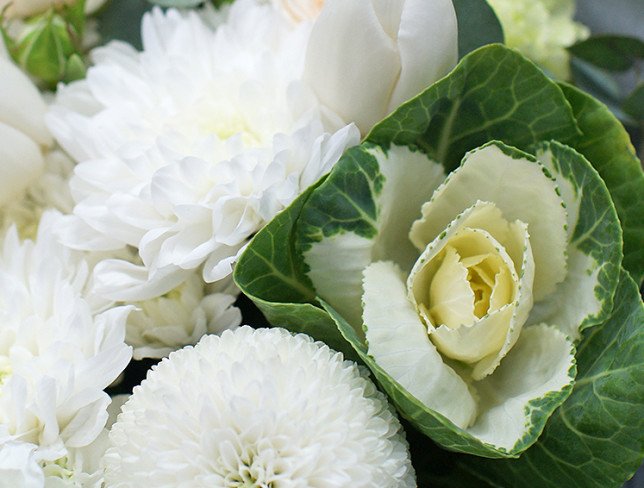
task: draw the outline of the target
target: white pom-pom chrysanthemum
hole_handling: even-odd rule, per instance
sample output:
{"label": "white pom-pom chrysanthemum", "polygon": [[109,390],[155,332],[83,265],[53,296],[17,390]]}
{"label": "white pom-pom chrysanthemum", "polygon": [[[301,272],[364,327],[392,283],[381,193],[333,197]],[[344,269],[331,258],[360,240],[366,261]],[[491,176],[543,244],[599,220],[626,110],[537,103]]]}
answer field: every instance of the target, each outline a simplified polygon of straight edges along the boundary
{"label": "white pom-pom chrysanthemum", "polygon": [[383,396],[354,363],[343,360],[342,355],[304,335],[293,336],[283,329],[252,329],[245,326],[234,331],[226,331],[220,336],[205,336],[198,345],[174,353],[150,371],[146,380],[134,391],[110,433],[111,446],[105,457],[107,487],[153,486],[158,487],[311,487],[399,487],[416,486],[403,429]]}
{"label": "white pom-pom chrysanthemum", "polygon": [[144,18],[142,29],[144,49],[141,53],[120,42],[93,51],[95,66],[89,69],[86,79],[61,89],[49,117],[49,126],[62,146],[80,163],[70,184],[76,205],[62,232],[64,242],[74,248],[90,250],[115,250],[130,246],[139,250],[141,265],[113,258],[99,263],[94,271],[98,293],[113,300],[136,301],[157,297],[177,287],[196,269],[202,269],[205,282],[213,282],[229,276],[234,258],[252,235],[302,191],[332,167],[347,147],[359,143],[359,134],[355,126],[345,126],[336,115],[321,107],[312,91],[301,80],[311,23],[294,25],[273,6],[265,2],[241,0],[231,6],[223,22],[216,29],[200,13],[155,10]]}
{"label": "white pom-pom chrysanthemum", "polygon": [[101,433],[108,418],[107,407],[111,400],[103,390],[123,371],[131,357],[131,350],[124,341],[128,307],[118,307],[104,311],[87,295],[89,268],[81,253],[64,248],[52,236],[61,216],[53,212],[45,212],[41,220],[36,241],[20,241],[15,227],[10,228],[4,240],[0,260],[0,481],[24,474],[33,481],[33,474],[44,476],[52,471],[64,474],[59,468],[70,460],[79,459],[80,451],[94,443]]}

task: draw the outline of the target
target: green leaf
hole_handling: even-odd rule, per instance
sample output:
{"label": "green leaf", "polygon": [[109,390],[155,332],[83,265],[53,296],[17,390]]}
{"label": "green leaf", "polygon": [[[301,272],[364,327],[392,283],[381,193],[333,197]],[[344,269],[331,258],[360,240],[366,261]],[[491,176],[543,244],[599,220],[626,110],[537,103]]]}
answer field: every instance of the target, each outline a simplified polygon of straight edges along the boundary
{"label": "green leaf", "polygon": [[462,466],[498,487],[525,486],[526,480],[530,480],[530,487],[562,487],[597,488],[618,487],[636,471],[644,458],[644,311],[637,286],[626,272],[622,272],[615,296],[615,307],[609,320],[602,326],[588,330],[578,349],[577,358],[578,372],[577,381],[569,398],[551,417],[539,441],[518,459],[510,461],[487,461],[470,457],[462,457]]}
{"label": "green leaf", "polygon": [[568,49],[573,55],[599,67],[611,71],[625,71],[633,67],[636,61],[644,58],[644,42],[637,38],[633,37],[610,35],[593,36],[570,47]]}
{"label": "green leaf", "polygon": [[631,126],[636,125],[636,121],[622,109],[621,105],[623,98],[622,90],[615,76],[611,73],[582,60],[574,57],[571,61],[572,74],[575,86],[592,96],[606,105],[611,111],[623,124]]}
{"label": "green leaf", "polygon": [[257,306],[272,325],[283,327],[294,332],[302,332],[326,343],[333,348],[344,353],[347,358],[355,358],[356,354],[341,336],[334,323],[326,313],[315,304],[315,293],[308,279],[302,269],[302,258],[295,253],[293,233],[295,221],[298,219],[301,209],[317,185],[314,185],[301,195],[286,209],[279,214],[253,238],[239,260],[234,271],[234,279],[237,285]]}
{"label": "green leaf", "polygon": [[623,230],[624,254],[623,267],[630,272],[637,283],[641,283],[644,276],[644,220],[644,202],[641,197],[644,193],[644,173],[627,132],[607,107],[583,92],[566,84],[561,84],[562,90],[572,107],[579,126],[583,134],[571,140],[568,144],[582,154],[592,164],[606,184],[616,208]]}
{"label": "green leaf", "polygon": [[557,285],[556,291],[541,302],[535,304],[527,323],[552,323],[574,340],[578,339],[585,328],[605,322],[613,307],[613,296],[618,283],[622,258],[622,233],[619,221],[608,190],[596,171],[585,158],[574,150],[557,142],[541,143],[537,150],[537,157],[555,178],[562,199],[566,206],[567,216],[567,270],[565,280]]}
{"label": "green leaf", "polygon": [[504,42],[503,29],[494,11],[488,3],[484,0],[453,0],[453,4],[455,9],[458,23],[458,33],[459,59],[478,48],[490,44]]}
{"label": "green leaf", "polygon": [[623,110],[635,119],[641,123],[644,122],[644,83],[640,83],[636,88],[628,97],[623,104]]}
{"label": "green leaf", "polygon": [[443,164],[448,171],[454,169],[460,162],[465,153],[491,140],[498,140],[522,150],[539,141],[553,139],[566,142],[579,134],[572,111],[560,88],[532,63],[516,52],[499,45],[484,47],[466,56],[448,76],[406,103],[373,128],[366,140],[387,148],[391,143],[399,145],[416,145],[426,152],[430,158]]}

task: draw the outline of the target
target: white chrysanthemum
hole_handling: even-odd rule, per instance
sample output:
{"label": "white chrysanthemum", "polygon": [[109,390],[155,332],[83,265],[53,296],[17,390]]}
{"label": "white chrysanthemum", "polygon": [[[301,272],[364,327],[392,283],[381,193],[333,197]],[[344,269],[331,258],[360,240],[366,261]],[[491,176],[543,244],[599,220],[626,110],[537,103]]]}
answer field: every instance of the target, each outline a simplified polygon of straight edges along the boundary
{"label": "white chrysanthemum", "polygon": [[92,250],[115,250],[129,245],[138,249],[142,266],[119,260],[106,260],[94,270],[98,292],[114,300],[137,301],[159,296],[178,286],[193,270],[203,266],[203,278],[210,283],[229,276],[235,256],[253,234],[337,161],[345,148],[358,142],[359,134],[355,126],[343,126],[334,114],[322,110],[310,89],[301,80],[310,23],[293,25],[269,3],[241,0],[231,7],[226,21],[215,30],[198,13],[155,10],[144,18],[142,32],[144,47],[142,54],[121,42],[93,51],[95,66],[88,71],[87,79],[60,90],[48,124],[63,147],[79,162],[70,186],[77,206],[63,231],[63,240],[71,247]]}
{"label": "white chrysanthemum", "polygon": [[573,45],[577,41],[585,39],[589,34],[589,28],[573,20],[575,5],[575,0],[489,0],[490,4],[494,9],[503,27],[506,44],[510,47],[516,48],[529,58],[546,69],[559,79],[570,79],[569,56],[566,47]]}
{"label": "white chrysanthemum", "polygon": [[89,269],[80,252],[70,250],[57,243],[52,233],[61,217],[54,212],[46,212],[42,217],[36,241],[20,242],[15,226],[10,229],[4,240],[0,261],[0,449],[4,450],[0,479],[5,471],[12,472],[10,461],[22,457],[14,451],[20,446],[22,454],[29,453],[24,444],[36,446],[30,454],[43,466],[73,455],[73,449],[82,449],[93,443],[102,431],[108,417],[107,409],[110,399],[103,391],[125,368],[131,357],[131,350],[124,342],[127,307],[118,307],[105,311],[97,310],[87,295]]}
{"label": "white chrysanthemum", "polygon": [[33,180],[24,192],[18,197],[4,205],[0,211],[0,235],[4,235],[11,226],[15,225],[21,238],[26,239],[36,239],[38,225],[43,212],[50,209],[54,209],[64,213],[71,213],[73,206],[73,201],[69,188],[69,179],[73,171],[73,162],[63,153],[59,149],[47,150],[43,155],[44,161],[44,170],[42,174]]}
{"label": "white chrysanthemum", "polygon": [[174,353],[150,371],[146,380],[135,389],[110,433],[111,446],[105,457],[107,487],[153,486],[158,487],[297,487],[415,487],[414,474],[402,428],[383,396],[353,362],[343,361],[342,355],[304,335],[293,336],[283,329],[253,329],[245,326],[234,331],[226,331],[220,336],[206,336],[198,345]]}
{"label": "white chrysanthemum", "polygon": [[90,445],[80,448],[69,448],[65,456],[54,461],[43,461],[37,445],[24,442],[11,442],[0,446],[0,488],[100,488],[104,486],[104,479],[103,458],[109,445],[108,433],[120,411],[121,407],[129,397],[128,395],[116,395],[107,409],[109,417],[106,426],[95,440]]}
{"label": "white chrysanthemum", "polygon": [[205,334],[217,334],[237,326],[241,323],[241,311],[233,305],[239,292],[230,279],[210,285],[205,284],[198,273],[194,273],[181,285],[163,296],[134,304],[138,308],[130,314],[127,321],[126,342],[134,348],[133,355],[134,359],[153,358],[161,358],[187,345],[195,345]]}

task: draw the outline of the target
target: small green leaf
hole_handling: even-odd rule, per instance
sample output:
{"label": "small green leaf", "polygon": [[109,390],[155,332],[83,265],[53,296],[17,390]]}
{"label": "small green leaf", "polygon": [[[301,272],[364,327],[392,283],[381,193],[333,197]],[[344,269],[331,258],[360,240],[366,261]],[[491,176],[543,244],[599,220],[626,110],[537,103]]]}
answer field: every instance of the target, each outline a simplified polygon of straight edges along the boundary
{"label": "small green leaf", "polygon": [[488,3],[484,0],[453,0],[453,4],[456,12],[458,24],[458,33],[459,59],[476,49],[489,44],[504,42],[504,36],[502,27],[494,11]]}
{"label": "small green leaf", "polygon": [[636,61],[644,58],[644,42],[637,38],[633,37],[609,35],[598,35],[580,42],[568,48],[573,55],[599,67],[611,71],[625,71],[633,67]]}
{"label": "small green leaf", "polygon": [[582,134],[568,143],[572,147],[585,156],[597,171],[606,184],[616,208],[623,229],[624,249],[623,267],[630,273],[637,283],[641,283],[644,276],[644,220],[644,202],[641,197],[644,193],[644,173],[627,132],[607,107],[583,92],[569,85],[561,84],[562,90],[572,107]]}
{"label": "small green leaf", "polygon": [[640,83],[637,87],[628,97],[623,103],[623,107],[624,111],[633,117],[636,121],[644,122],[644,83]]}
{"label": "small green leaf", "polygon": [[589,329],[579,347],[577,355],[578,377],[571,396],[551,417],[539,441],[515,461],[489,461],[464,456],[460,462],[463,467],[485,479],[496,487],[524,486],[527,479],[533,488],[555,488],[563,486],[574,488],[596,488],[619,487],[637,470],[644,458],[644,332],[644,311],[637,286],[626,272],[622,271],[615,297],[615,307],[610,318],[603,326]]}
{"label": "small green leaf", "polygon": [[449,75],[406,103],[373,128],[366,140],[387,148],[390,144],[418,146],[434,160],[443,164],[448,171],[457,167],[465,153],[492,140],[498,140],[522,150],[539,141],[553,139],[566,142],[579,134],[572,111],[561,90],[532,63],[516,52],[499,45],[484,47],[466,56]]}

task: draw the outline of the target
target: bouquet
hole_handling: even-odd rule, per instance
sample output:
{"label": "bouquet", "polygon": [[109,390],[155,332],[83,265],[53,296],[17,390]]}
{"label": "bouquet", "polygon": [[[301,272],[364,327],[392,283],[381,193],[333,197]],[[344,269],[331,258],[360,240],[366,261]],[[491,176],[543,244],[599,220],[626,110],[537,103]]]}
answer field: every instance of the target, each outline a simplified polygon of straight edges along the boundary
{"label": "bouquet", "polygon": [[153,0],[0,0],[0,487],[407,487],[622,486],[644,461],[644,310],[639,290],[644,278],[644,173],[636,151],[644,126],[637,72],[644,56],[644,41],[629,35],[597,35],[575,18],[573,1],[439,0]]}

